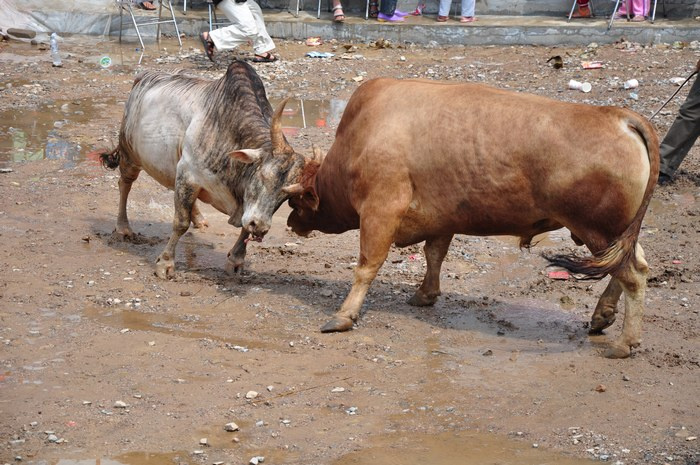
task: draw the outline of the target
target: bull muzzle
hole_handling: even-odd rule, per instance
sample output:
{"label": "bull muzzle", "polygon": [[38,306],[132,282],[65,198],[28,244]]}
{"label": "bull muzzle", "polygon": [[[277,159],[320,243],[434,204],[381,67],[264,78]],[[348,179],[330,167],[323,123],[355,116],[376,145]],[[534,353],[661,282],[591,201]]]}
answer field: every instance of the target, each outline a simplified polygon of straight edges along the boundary
{"label": "bull muzzle", "polygon": [[243,227],[250,235],[248,240],[257,241],[262,241],[263,237],[266,235],[270,228],[270,224],[269,223],[258,218],[252,218],[246,221],[245,218],[243,222]]}

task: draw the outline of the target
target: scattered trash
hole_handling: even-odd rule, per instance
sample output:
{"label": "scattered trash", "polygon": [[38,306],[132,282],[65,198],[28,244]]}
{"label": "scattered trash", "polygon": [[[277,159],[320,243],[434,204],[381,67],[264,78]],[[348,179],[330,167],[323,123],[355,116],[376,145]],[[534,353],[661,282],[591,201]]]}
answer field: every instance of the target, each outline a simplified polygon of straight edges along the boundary
{"label": "scattered trash", "polygon": [[58,42],[58,36],[55,32],[50,35],[50,50],[52,62],[52,67],[62,67],[62,62],[60,56]]}
{"label": "scattered trash", "polygon": [[334,56],[334,54],[329,52],[324,52],[313,51],[305,53],[305,56],[313,58],[330,58]]}
{"label": "scattered trash", "polygon": [[567,280],[570,278],[570,274],[568,271],[562,270],[560,271],[551,271],[547,273],[547,275],[550,279],[561,280]]}
{"label": "scattered trash", "polygon": [[351,79],[356,82],[360,82],[364,80],[364,77],[362,76],[356,76]]}
{"label": "scattered trash", "polygon": [[104,57],[100,58],[99,63],[102,68],[108,68],[112,65],[112,61],[110,57],[108,56],[102,56]]}
{"label": "scattered trash", "polygon": [[581,66],[585,69],[599,69],[603,67],[603,63],[599,61],[585,61],[581,63]]}
{"label": "scattered trash", "polygon": [[682,261],[677,259],[673,259],[675,260],[672,260],[672,264],[682,264]]}
{"label": "scattered trash", "polygon": [[669,79],[670,82],[675,85],[680,86],[684,83],[686,79],[681,77],[674,77]]}
{"label": "scattered trash", "polygon": [[637,93],[632,92],[632,93],[629,94],[629,96],[632,100],[636,100],[635,101],[639,99],[639,97]]}
{"label": "scattered trash", "polygon": [[562,56],[556,55],[558,56],[553,56],[548,59],[547,64],[551,62],[551,66],[555,69],[561,69],[563,66],[563,61],[561,57]]}
{"label": "scattered trash", "polygon": [[9,168],[0,168],[0,173],[4,173],[4,174],[13,172],[13,169]]}
{"label": "scattered trash", "polygon": [[258,392],[254,391],[251,390],[246,393],[245,398],[251,400],[257,398],[259,394]]}
{"label": "scattered trash", "polygon": [[259,465],[259,464],[264,462],[265,458],[264,456],[254,456],[256,457],[252,457],[249,462],[250,465]]}
{"label": "scattered trash", "polygon": [[310,37],[306,39],[306,42],[305,42],[307,46],[318,46],[322,44],[323,43],[321,38],[319,37]]}
{"label": "scattered trash", "polygon": [[638,87],[639,85],[639,83],[637,79],[630,79],[626,81],[623,84],[624,89],[633,89]]}
{"label": "scattered trash", "polygon": [[587,82],[582,82],[584,83],[571,79],[568,84],[569,89],[575,90],[579,90],[585,93],[591,92],[592,88],[591,84]]}

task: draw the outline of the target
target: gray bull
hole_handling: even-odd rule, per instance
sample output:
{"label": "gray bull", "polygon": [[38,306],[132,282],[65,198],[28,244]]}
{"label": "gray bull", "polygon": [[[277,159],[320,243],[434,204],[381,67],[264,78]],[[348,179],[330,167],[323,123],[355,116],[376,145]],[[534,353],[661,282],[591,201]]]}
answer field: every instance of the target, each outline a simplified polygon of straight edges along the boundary
{"label": "gray bull", "polygon": [[229,223],[242,229],[239,238],[229,253],[229,267],[236,271],[243,266],[247,240],[260,240],[269,231],[272,215],[288,197],[282,188],[297,181],[306,160],[302,155],[295,153],[282,134],[280,119],[284,103],[273,113],[262,82],[253,68],[244,62],[236,61],[230,65],[225,75],[217,80],[157,72],[146,72],[137,77],[126,104],[118,145],[114,151],[101,155],[105,166],[120,169],[120,198],[116,234],[128,238],[134,235],[127,218],[127,199],[132,185],[142,169],[164,186],[174,190],[175,210],[172,235],[156,262],[156,274],[162,278],[172,277],[175,270],[175,245],[193,221],[196,228],[207,225],[196,204],[197,199],[207,203],[230,217]]}

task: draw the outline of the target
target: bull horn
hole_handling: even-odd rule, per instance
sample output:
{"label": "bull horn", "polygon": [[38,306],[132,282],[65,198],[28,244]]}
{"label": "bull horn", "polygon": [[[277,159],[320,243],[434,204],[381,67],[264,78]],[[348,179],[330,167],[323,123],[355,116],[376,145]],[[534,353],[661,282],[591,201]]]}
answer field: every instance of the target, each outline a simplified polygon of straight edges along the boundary
{"label": "bull horn", "polygon": [[313,154],[312,160],[316,161],[320,164],[323,160],[324,156],[323,153],[320,148],[312,144],[312,148]]}
{"label": "bull horn", "polygon": [[273,115],[271,122],[270,129],[273,153],[284,153],[292,151],[292,149],[286,141],[282,132],[281,125],[281,117],[289,98],[285,98],[278,106]]}
{"label": "bull horn", "polygon": [[300,195],[305,191],[303,187],[300,183],[296,183],[291,185],[283,187],[282,191],[291,196]]}

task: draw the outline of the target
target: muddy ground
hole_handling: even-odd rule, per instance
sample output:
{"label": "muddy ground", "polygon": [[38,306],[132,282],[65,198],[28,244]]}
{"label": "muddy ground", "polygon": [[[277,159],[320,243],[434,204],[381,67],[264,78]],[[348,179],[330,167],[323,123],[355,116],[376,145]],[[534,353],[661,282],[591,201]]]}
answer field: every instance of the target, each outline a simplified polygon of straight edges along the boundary
{"label": "muddy ground", "polygon": [[[393,250],[369,293],[361,321],[351,333],[322,335],[319,330],[348,292],[358,251],[357,232],[299,238],[285,228],[287,205],[276,214],[273,229],[261,244],[250,244],[245,274],[230,277],[222,268],[238,232],[207,205],[208,230],[192,230],[179,242],[176,279],[164,282],[153,275],[154,262],[170,234],[173,195],[144,174],[135,184],[130,197],[130,220],[142,240],[125,244],[110,237],[116,220],[118,173],[103,169],[89,152],[113,145],[133,76],[141,69],[186,69],[197,75],[219,77],[234,54],[225,54],[213,66],[191,38],[180,51],[171,40],[139,57],[133,46],[75,36],[62,43],[63,68],[52,68],[46,47],[16,42],[0,42],[0,108],[4,145],[0,181],[0,359],[0,463],[114,463],[244,464],[261,455],[268,464],[397,464],[584,463],[585,459],[621,464],[695,464],[700,458],[699,318],[700,304],[700,145],[695,145],[672,186],[657,188],[640,237],[651,266],[642,346],[626,361],[602,358],[606,342],[620,334],[621,317],[604,336],[589,337],[586,324],[606,281],[551,280],[539,251],[571,251],[575,246],[564,230],[545,236],[532,252],[520,251],[514,238],[456,237],[442,271],[443,296],[433,308],[413,308],[405,302],[422,278],[425,263],[420,246]],[[278,42],[282,62],[256,65],[273,100],[288,96],[322,104],[348,98],[362,79],[385,76],[477,81],[569,101],[626,106],[648,116],[677,88],[669,79],[687,76],[700,55],[698,44],[648,45],[623,42],[599,47],[429,47],[391,44],[327,43],[313,49],[337,54],[331,59],[304,58],[312,48],[300,43]],[[305,127],[286,129],[293,147],[308,153],[313,142],[326,151],[332,143],[335,119],[322,111]],[[67,147],[51,160],[39,160],[30,135],[48,130]],[[688,88],[653,121],[663,136]],[[590,94],[565,89],[570,78],[592,83]],[[603,69],[582,70],[585,60],[601,60]],[[565,67],[554,70],[546,59],[562,55]],[[625,91],[622,81],[638,78],[640,88]],[[113,65],[103,69],[97,61],[109,53]],[[302,108],[291,102],[290,118]],[[17,146],[18,127],[27,137]],[[223,430],[232,421],[239,431]]]}

